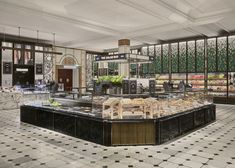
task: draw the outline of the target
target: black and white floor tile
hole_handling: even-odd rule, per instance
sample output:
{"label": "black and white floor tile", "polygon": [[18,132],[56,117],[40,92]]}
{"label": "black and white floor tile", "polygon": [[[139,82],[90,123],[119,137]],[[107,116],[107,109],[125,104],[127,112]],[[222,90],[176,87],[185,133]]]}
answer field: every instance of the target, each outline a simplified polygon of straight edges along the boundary
{"label": "black and white floor tile", "polygon": [[156,146],[136,146],[114,147],[106,147],[68,136],[52,131],[20,122],[19,117],[19,110],[5,110],[0,111],[0,168],[9,168],[13,167],[26,168],[87,168],[91,167],[104,168],[127,168],[131,167],[144,168],[153,167],[176,168],[176,167],[183,168],[189,167],[196,168],[235,168],[235,106],[223,105],[217,105],[217,121],[205,127],[164,145]]}

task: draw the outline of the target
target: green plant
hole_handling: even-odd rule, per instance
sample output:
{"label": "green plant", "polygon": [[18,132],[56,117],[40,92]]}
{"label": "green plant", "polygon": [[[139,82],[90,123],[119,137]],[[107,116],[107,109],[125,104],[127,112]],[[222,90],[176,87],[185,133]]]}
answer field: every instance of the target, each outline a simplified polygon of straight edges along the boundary
{"label": "green plant", "polygon": [[120,75],[122,76],[102,76],[98,78],[97,82],[98,84],[104,82],[110,83],[115,86],[121,86],[122,84],[122,83],[124,76]]}
{"label": "green plant", "polygon": [[53,99],[49,98],[48,101],[49,102],[51,106],[56,107],[62,106],[61,105],[61,104]]}

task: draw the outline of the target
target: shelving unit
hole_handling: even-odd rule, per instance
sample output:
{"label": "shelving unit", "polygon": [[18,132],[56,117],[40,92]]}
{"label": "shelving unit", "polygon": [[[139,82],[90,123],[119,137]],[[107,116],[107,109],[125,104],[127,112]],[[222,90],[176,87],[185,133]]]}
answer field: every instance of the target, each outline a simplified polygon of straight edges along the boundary
{"label": "shelving unit", "polygon": [[227,92],[227,81],[226,74],[222,73],[209,73],[208,76],[208,94],[212,96],[226,96]]}

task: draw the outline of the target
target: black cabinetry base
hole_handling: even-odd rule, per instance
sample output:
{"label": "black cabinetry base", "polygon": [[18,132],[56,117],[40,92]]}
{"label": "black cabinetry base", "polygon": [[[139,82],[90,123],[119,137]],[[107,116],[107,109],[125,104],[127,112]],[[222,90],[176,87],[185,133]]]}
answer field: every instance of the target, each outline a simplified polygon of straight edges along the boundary
{"label": "black cabinetry base", "polygon": [[228,104],[235,105],[235,97],[229,97],[223,96],[219,96],[217,97],[213,97],[213,103],[220,104]]}
{"label": "black cabinetry base", "polygon": [[200,127],[204,126],[216,120],[216,110],[215,105],[211,105],[207,105],[202,107],[176,114],[155,119],[131,119],[109,120],[95,117],[91,116],[87,116],[77,113],[76,114],[62,111],[54,109],[49,109],[40,107],[30,106],[21,106],[20,111],[21,111],[20,116],[21,121],[27,123],[31,124],[52,130],[66,134],[71,136],[79,138],[106,146],[127,145],[150,145],[161,144],[173,139],[176,137],[181,136]]}

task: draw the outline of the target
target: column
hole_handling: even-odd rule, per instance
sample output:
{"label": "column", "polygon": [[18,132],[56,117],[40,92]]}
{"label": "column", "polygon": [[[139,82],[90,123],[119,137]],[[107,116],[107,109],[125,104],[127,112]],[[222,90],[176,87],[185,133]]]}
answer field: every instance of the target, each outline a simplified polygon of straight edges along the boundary
{"label": "column", "polygon": [[[130,53],[130,40],[128,39],[122,39],[118,40],[118,50],[119,54],[126,53]],[[118,71],[119,75],[122,75],[126,77],[129,77],[130,67],[129,62],[125,63],[120,63],[118,69],[119,67]]]}

